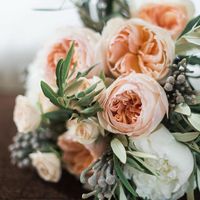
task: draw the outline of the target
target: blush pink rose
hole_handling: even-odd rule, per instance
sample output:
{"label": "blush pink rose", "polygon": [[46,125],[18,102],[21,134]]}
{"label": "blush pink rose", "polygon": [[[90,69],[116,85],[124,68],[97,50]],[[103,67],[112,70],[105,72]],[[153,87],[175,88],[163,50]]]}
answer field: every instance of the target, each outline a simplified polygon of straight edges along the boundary
{"label": "blush pink rose", "polygon": [[[58,31],[57,35],[55,35],[45,47],[44,50],[45,65],[44,63],[45,68],[44,72],[45,78],[49,83],[51,83],[55,84],[55,74],[56,66],[59,60],[62,59],[66,58],[66,56],[73,41],[75,43],[74,52],[74,53],[70,67],[70,70],[72,70],[76,62],[77,64],[76,70],[74,74],[77,74],[77,72],[81,72],[86,70],[90,67],[96,64],[98,64],[95,59],[95,53],[96,45],[100,38],[100,35],[87,28],[74,28],[70,27],[66,29],[62,29]],[[97,66],[89,75],[89,77],[91,77],[96,74],[100,71]]]}
{"label": "blush pink rose", "polygon": [[164,115],[168,113],[168,101],[165,93],[163,89],[155,80],[150,77],[146,75],[132,72],[132,73],[126,76],[121,76],[110,85],[107,89],[105,93],[104,99],[102,100],[101,105],[103,108],[103,112],[98,112],[98,118],[100,123],[103,128],[113,133],[126,135],[135,137],[146,134],[150,134],[160,123],[163,119]]}
{"label": "blush pink rose", "polygon": [[118,18],[109,21],[107,25],[104,29],[102,39],[99,45],[100,51],[99,49],[98,54],[99,58],[103,57],[103,65],[107,74],[116,77],[128,74],[134,71],[138,73],[143,73],[157,80],[159,80],[166,76],[169,70],[169,66],[172,62],[175,54],[174,43],[169,33],[165,30],[151,24],[140,19],[131,19],[126,21]]}
{"label": "blush pink rose", "polygon": [[[171,35],[174,39],[176,39],[178,35],[182,32],[190,18],[194,15],[194,8],[193,3],[189,0],[183,0],[185,1],[179,0],[163,0],[159,1],[155,0],[141,0],[140,2],[136,2],[133,6],[138,7],[137,11],[132,15],[143,19],[156,25],[167,30]],[[139,5],[137,6],[137,4],[141,4]]]}

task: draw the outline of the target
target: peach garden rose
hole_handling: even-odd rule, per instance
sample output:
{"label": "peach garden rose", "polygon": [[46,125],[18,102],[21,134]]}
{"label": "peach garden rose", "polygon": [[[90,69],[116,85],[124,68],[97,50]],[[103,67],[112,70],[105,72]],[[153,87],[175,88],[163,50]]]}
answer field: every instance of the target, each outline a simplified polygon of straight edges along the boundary
{"label": "peach garden rose", "polygon": [[169,31],[169,32],[174,39],[176,39],[178,35],[182,32],[190,18],[194,15],[194,8],[193,3],[189,0],[163,0],[159,1],[155,0],[142,0],[138,1],[134,1],[133,5],[130,6],[133,7],[132,16],[136,16],[163,28]]}
{"label": "peach garden rose", "polygon": [[121,76],[110,85],[106,90],[104,99],[101,103],[104,110],[98,113],[99,122],[103,128],[113,133],[120,134],[124,134],[130,136],[136,137],[141,135],[150,134],[159,124],[163,120],[164,115],[168,113],[168,101],[165,93],[162,87],[153,79],[146,75],[132,72],[132,73],[126,76]]}
{"label": "peach garden rose", "polygon": [[98,159],[104,152],[107,146],[107,140],[104,140],[102,137],[93,143],[89,144],[82,144],[77,140],[76,136],[70,135],[66,133],[65,133],[59,137],[58,142],[58,146],[62,149],[63,153],[62,159],[66,167],[71,173],[76,175],[79,176],[83,170],[87,168],[87,167]]}
{"label": "peach garden rose", "polygon": [[[56,66],[59,60],[65,58],[68,52],[70,46],[73,40],[75,43],[74,54],[70,68],[70,72],[71,72],[75,63],[77,63],[76,72],[75,70],[74,76],[70,78],[73,79],[77,72],[81,72],[86,70],[90,67],[94,65],[98,64],[99,61],[97,61],[95,56],[96,48],[98,42],[101,38],[99,34],[91,30],[86,28],[81,28],[69,27],[67,28],[61,28],[56,31],[52,36],[53,37],[48,38],[46,43],[43,48],[39,51],[35,60],[30,66],[28,70],[28,79],[26,85],[26,90],[27,88],[26,94],[31,100],[32,98],[33,103],[37,103],[41,96],[40,81],[43,80],[53,87],[56,91],[57,88],[56,83],[56,76],[55,72],[56,70]],[[99,74],[101,70],[99,64],[89,73],[88,78],[92,77]],[[45,101],[43,97],[42,101]]]}
{"label": "peach garden rose", "polygon": [[159,80],[166,76],[169,70],[169,66],[174,58],[174,43],[167,31],[144,21],[139,19],[122,20],[122,19],[117,18],[109,21],[107,25],[104,29],[102,39],[99,45],[99,50],[98,59],[103,58],[103,65],[106,73],[115,77],[117,77],[121,75],[128,74],[133,71],[139,73],[144,73],[157,80]]}
{"label": "peach garden rose", "polygon": [[[95,47],[100,38],[100,35],[87,28],[72,28],[72,27],[62,31],[58,34],[57,38],[54,38],[52,42],[48,45],[47,49],[46,64],[46,70],[47,80],[50,76],[50,80],[55,74],[56,66],[59,60],[65,58],[68,51],[73,40],[75,44],[74,52],[74,56],[73,56],[70,68],[72,72],[75,63],[77,63],[76,71],[75,75],[78,71],[82,71],[86,70],[93,65],[97,64],[95,60]],[[93,71],[94,74],[90,74],[91,76],[95,74],[95,72]]]}

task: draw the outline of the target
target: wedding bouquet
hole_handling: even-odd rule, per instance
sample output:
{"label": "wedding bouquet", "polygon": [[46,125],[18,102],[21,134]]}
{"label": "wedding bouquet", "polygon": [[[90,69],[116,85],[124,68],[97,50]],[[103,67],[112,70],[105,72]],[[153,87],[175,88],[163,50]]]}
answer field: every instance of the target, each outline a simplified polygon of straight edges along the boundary
{"label": "wedding bouquet", "polygon": [[86,28],[78,28],[70,27],[59,30],[47,43],[30,66],[26,86],[26,94],[17,96],[14,112],[14,119],[18,132],[9,148],[11,152],[11,161],[20,168],[31,166],[35,168],[40,176],[47,181],[58,182],[61,176],[61,168],[66,169],[80,179],[81,183],[91,192],[82,195],[83,200],[93,196],[97,199],[109,199],[130,200],[134,199],[169,200],[178,199],[186,193],[188,200],[194,200],[194,189],[200,190],[200,91],[199,87],[200,79],[199,73],[200,63],[200,16],[190,19],[193,12],[186,0],[184,4],[145,4],[137,13],[136,17],[128,20],[117,18],[109,20],[101,35]]}

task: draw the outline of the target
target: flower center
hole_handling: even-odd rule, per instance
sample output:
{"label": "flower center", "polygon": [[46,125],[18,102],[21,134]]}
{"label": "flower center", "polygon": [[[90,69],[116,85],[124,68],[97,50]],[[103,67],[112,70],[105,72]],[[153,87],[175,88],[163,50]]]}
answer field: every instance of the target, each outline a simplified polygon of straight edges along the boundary
{"label": "flower center", "polygon": [[138,116],[140,115],[141,109],[142,104],[140,99],[138,95],[132,91],[126,91],[122,93],[117,95],[112,99],[110,107],[112,114],[116,121],[119,122],[127,124],[134,124],[137,120]]}

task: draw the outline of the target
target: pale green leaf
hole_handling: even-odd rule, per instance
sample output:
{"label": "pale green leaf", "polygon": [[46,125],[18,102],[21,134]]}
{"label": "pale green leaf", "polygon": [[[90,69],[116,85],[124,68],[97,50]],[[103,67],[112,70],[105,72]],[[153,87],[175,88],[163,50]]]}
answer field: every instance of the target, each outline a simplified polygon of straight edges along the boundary
{"label": "pale green leaf", "polygon": [[180,103],[182,104],[178,104],[175,109],[175,112],[185,115],[190,116],[191,114],[191,110],[189,106],[185,103]]}
{"label": "pale green leaf", "polygon": [[119,200],[127,200],[127,198],[125,194],[124,190],[121,184],[120,183],[119,190],[120,194],[119,195]]}
{"label": "pale green leaf", "polygon": [[114,138],[111,142],[111,146],[112,150],[114,153],[119,159],[123,164],[125,164],[127,159],[127,156],[125,148],[120,140],[116,138]]}
{"label": "pale green leaf", "polygon": [[194,183],[195,183],[194,170],[189,179],[189,185],[186,193],[187,195],[187,200],[195,200],[194,195]]}
{"label": "pale green leaf", "polygon": [[197,171],[196,176],[198,177],[196,177],[198,189],[200,192],[200,171],[198,167],[197,166]]}
{"label": "pale green leaf", "polygon": [[129,146],[128,145],[128,141],[126,137],[127,136],[121,135],[117,135],[116,138],[120,140],[125,147]]}
{"label": "pale green leaf", "polygon": [[192,33],[185,35],[183,38],[188,42],[199,46],[200,44],[200,32],[192,32]]}
{"label": "pale green leaf", "polygon": [[188,117],[188,119],[191,124],[196,130],[200,131],[200,114],[192,113],[191,116]]}
{"label": "pale green leaf", "polygon": [[158,159],[155,155],[149,154],[143,152],[135,151],[130,151],[126,152],[133,156],[136,157],[134,156],[138,157],[143,158],[148,158],[157,160]]}
{"label": "pale green leaf", "polygon": [[176,139],[177,140],[181,142],[190,142],[196,139],[197,139],[197,138],[200,134],[200,132],[191,132],[187,133],[173,133],[173,134]]}

